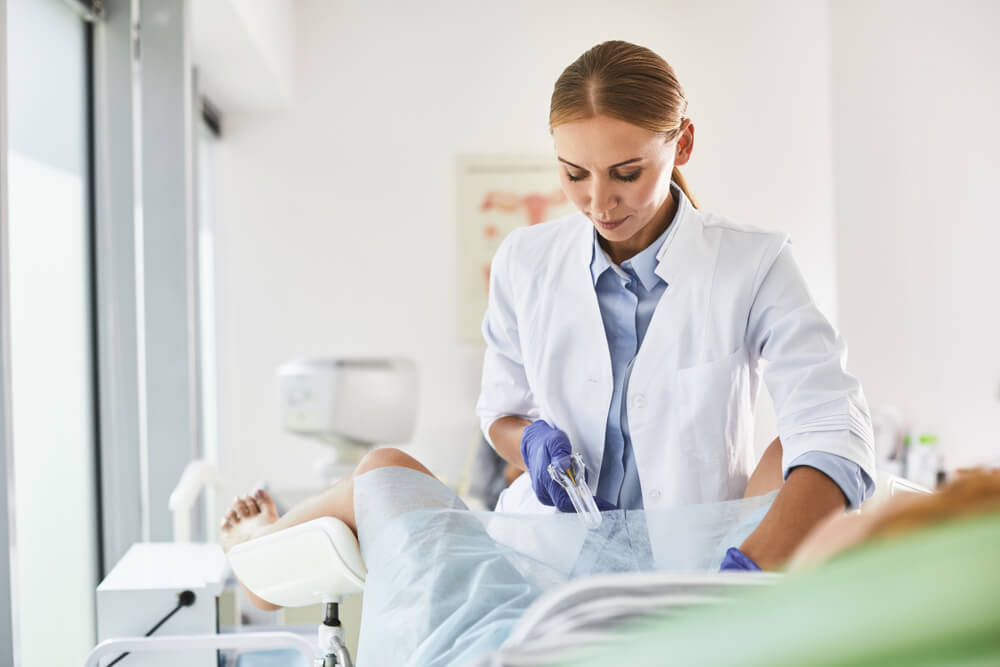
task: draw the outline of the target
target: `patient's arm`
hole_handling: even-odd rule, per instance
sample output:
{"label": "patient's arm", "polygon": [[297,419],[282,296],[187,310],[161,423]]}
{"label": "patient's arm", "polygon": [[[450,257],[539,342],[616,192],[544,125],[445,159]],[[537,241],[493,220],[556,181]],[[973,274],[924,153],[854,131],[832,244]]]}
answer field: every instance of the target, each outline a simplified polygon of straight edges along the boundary
{"label": "patient's arm", "polygon": [[[220,528],[220,542],[225,552],[240,543],[318,518],[328,516],[341,520],[357,535],[354,507],[354,480],[357,476],[377,468],[397,466],[409,468],[433,476],[419,461],[399,450],[391,448],[375,449],[363,458],[351,476],[341,480],[328,489],[294,506],[283,516],[278,516],[273,501],[266,492],[258,491],[250,495],[236,498],[229,511],[223,519]],[[244,590],[255,605],[261,608],[272,610],[278,607],[256,596],[244,586]]]}

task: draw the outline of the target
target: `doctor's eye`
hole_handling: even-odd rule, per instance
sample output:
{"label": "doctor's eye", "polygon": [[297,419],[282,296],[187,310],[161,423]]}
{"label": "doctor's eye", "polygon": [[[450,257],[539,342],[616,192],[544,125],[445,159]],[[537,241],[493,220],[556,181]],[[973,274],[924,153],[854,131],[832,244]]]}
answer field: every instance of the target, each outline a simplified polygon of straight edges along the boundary
{"label": "doctor's eye", "polygon": [[615,178],[620,181],[629,182],[635,181],[640,175],[642,170],[637,170],[628,174],[614,174]]}
{"label": "doctor's eye", "polygon": [[573,182],[579,181],[584,179],[587,173],[584,173],[579,175],[575,175],[567,170],[566,174],[569,180]]}

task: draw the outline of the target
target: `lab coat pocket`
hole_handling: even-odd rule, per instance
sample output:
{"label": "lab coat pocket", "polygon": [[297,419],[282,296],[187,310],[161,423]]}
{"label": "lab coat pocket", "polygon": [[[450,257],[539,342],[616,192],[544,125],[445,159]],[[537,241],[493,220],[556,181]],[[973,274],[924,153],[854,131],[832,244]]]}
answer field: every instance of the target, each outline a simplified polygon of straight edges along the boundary
{"label": "lab coat pocket", "polygon": [[741,452],[752,445],[752,414],[749,391],[749,368],[745,350],[741,348],[717,360],[676,371],[673,398],[677,402],[676,419],[676,431],[684,456],[690,460],[694,477],[701,488],[700,496],[705,500],[729,498],[732,494],[730,487],[738,486],[740,477],[746,475],[739,464],[742,459]]}

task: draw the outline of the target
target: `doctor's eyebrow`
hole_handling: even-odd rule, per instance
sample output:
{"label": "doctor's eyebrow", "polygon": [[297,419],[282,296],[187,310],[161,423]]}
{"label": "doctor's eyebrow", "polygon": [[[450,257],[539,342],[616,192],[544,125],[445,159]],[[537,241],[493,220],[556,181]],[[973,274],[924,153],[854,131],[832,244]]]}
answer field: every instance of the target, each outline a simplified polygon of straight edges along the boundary
{"label": "doctor's eyebrow", "polygon": [[[643,160],[641,157],[636,157],[610,166],[608,169],[614,169],[614,168],[626,165]],[[558,160],[569,166],[586,171],[586,169],[570,162],[562,158],[557,156]]]}

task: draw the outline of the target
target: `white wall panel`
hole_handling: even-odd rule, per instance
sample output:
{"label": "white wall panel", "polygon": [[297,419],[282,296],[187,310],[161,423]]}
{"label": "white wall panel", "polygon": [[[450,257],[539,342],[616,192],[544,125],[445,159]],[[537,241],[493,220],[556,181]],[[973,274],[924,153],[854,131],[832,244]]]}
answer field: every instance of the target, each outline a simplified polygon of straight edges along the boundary
{"label": "white wall panel", "polygon": [[948,467],[1000,460],[1000,301],[995,293],[1000,281],[1000,226],[997,222],[997,184],[1000,180],[1000,82],[995,69],[1000,60],[1000,4],[987,1],[952,2],[944,12],[940,3],[882,0],[874,2],[833,2],[835,157],[840,314],[855,366],[873,406],[896,405],[915,429],[939,434]]}

